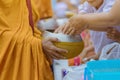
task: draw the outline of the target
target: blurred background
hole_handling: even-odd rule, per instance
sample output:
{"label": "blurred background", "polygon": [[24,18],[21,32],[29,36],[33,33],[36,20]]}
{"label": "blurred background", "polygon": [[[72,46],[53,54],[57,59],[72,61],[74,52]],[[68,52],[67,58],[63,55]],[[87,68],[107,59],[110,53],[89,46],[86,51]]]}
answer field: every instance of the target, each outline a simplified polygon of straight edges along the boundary
{"label": "blurred background", "polygon": [[54,15],[58,18],[63,18],[69,16],[66,14],[70,12],[71,13],[77,13],[78,11],[78,6],[84,2],[86,0],[52,0],[52,5],[54,13]]}

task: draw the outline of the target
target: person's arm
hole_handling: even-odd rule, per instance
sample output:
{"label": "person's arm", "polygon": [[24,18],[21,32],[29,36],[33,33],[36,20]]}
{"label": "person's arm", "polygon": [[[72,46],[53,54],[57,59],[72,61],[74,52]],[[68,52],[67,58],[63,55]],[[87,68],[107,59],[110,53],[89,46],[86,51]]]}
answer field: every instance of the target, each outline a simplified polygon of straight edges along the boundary
{"label": "person's arm", "polygon": [[106,13],[95,13],[80,15],[81,14],[73,16],[69,21],[67,24],[68,25],[63,26],[61,30],[61,28],[56,30],[58,31],[56,32],[63,32],[65,34],[71,35],[80,33],[81,32],[87,28],[89,29],[101,31],[105,31],[107,30],[109,26],[113,26],[118,25],[120,24],[120,9],[119,11],[120,4],[120,0],[116,0],[116,1],[112,8],[110,12]]}
{"label": "person's arm", "polygon": [[96,29],[94,28],[101,29],[106,29],[108,25],[109,26],[113,26],[118,25],[120,24],[120,9],[119,11],[120,4],[120,0],[116,0],[116,1],[111,10],[109,13],[102,13],[96,14],[98,13],[94,14],[87,14],[83,15],[83,19],[85,20],[85,24],[86,22],[89,26],[89,29]]}

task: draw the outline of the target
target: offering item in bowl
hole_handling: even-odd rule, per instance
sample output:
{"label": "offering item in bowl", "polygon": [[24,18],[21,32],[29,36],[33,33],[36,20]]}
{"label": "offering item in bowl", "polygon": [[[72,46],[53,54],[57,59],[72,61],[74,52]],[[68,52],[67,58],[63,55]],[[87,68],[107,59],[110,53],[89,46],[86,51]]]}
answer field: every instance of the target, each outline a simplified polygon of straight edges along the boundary
{"label": "offering item in bowl", "polygon": [[62,55],[67,59],[73,58],[79,55],[82,51],[84,47],[84,43],[83,40],[82,40],[80,35],[70,36],[71,35],[66,35],[62,33],[59,33],[55,34],[57,33],[45,32],[44,37],[45,38],[49,37],[53,37],[58,38],[58,40],[61,42],[54,42],[54,45],[60,48],[62,48],[68,50],[68,53],[64,53],[60,54]]}

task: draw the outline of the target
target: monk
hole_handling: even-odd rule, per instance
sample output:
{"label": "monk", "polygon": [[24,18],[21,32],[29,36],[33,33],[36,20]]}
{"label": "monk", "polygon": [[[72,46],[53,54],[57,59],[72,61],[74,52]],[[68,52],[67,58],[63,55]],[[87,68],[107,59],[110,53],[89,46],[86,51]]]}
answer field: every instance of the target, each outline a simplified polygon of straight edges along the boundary
{"label": "monk", "polygon": [[[53,75],[50,66],[50,64],[47,59],[50,58],[59,59],[64,58],[59,54],[62,52],[66,52],[66,50],[55,47],[52,43],[52,42],[57,41],[57,39],[51,38],[43,40],[42,39],[42,34],[37,28],[37,21],[41,19],[47,18],[52,16],[52,13],[50,4],[50,0],[26,0],[0,0],[0,80],[53,80]],[[34,23],[31,23],[31,19],[32,21]],[[30,13],[31,11],[32,13],[32,14]]]}

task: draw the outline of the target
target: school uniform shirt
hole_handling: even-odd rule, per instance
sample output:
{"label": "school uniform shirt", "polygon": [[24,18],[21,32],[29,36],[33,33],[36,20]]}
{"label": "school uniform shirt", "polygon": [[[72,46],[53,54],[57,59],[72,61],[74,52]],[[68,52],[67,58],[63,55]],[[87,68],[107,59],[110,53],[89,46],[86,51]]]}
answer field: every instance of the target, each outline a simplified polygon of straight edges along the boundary
{"label": "school uniform shirt", "polygon": [[[92,31],[91,29],[90,32],[91,37],[95,50],[96,53],[101,53],[102,49],[104,46],[113,42],[115,41],[112,40],[107,38],[106,32]],[[99,9],[97,9],[89,4],[87,1],[83,4],[79,6],[79,13],[94,13],[109,12],[110,11],[112,7],[115,2],[115,0],[104,0],[103,4],[101,5]],[[117,28],[119,31],[120,29],[119,25],[118,27],[114,27]]]}

